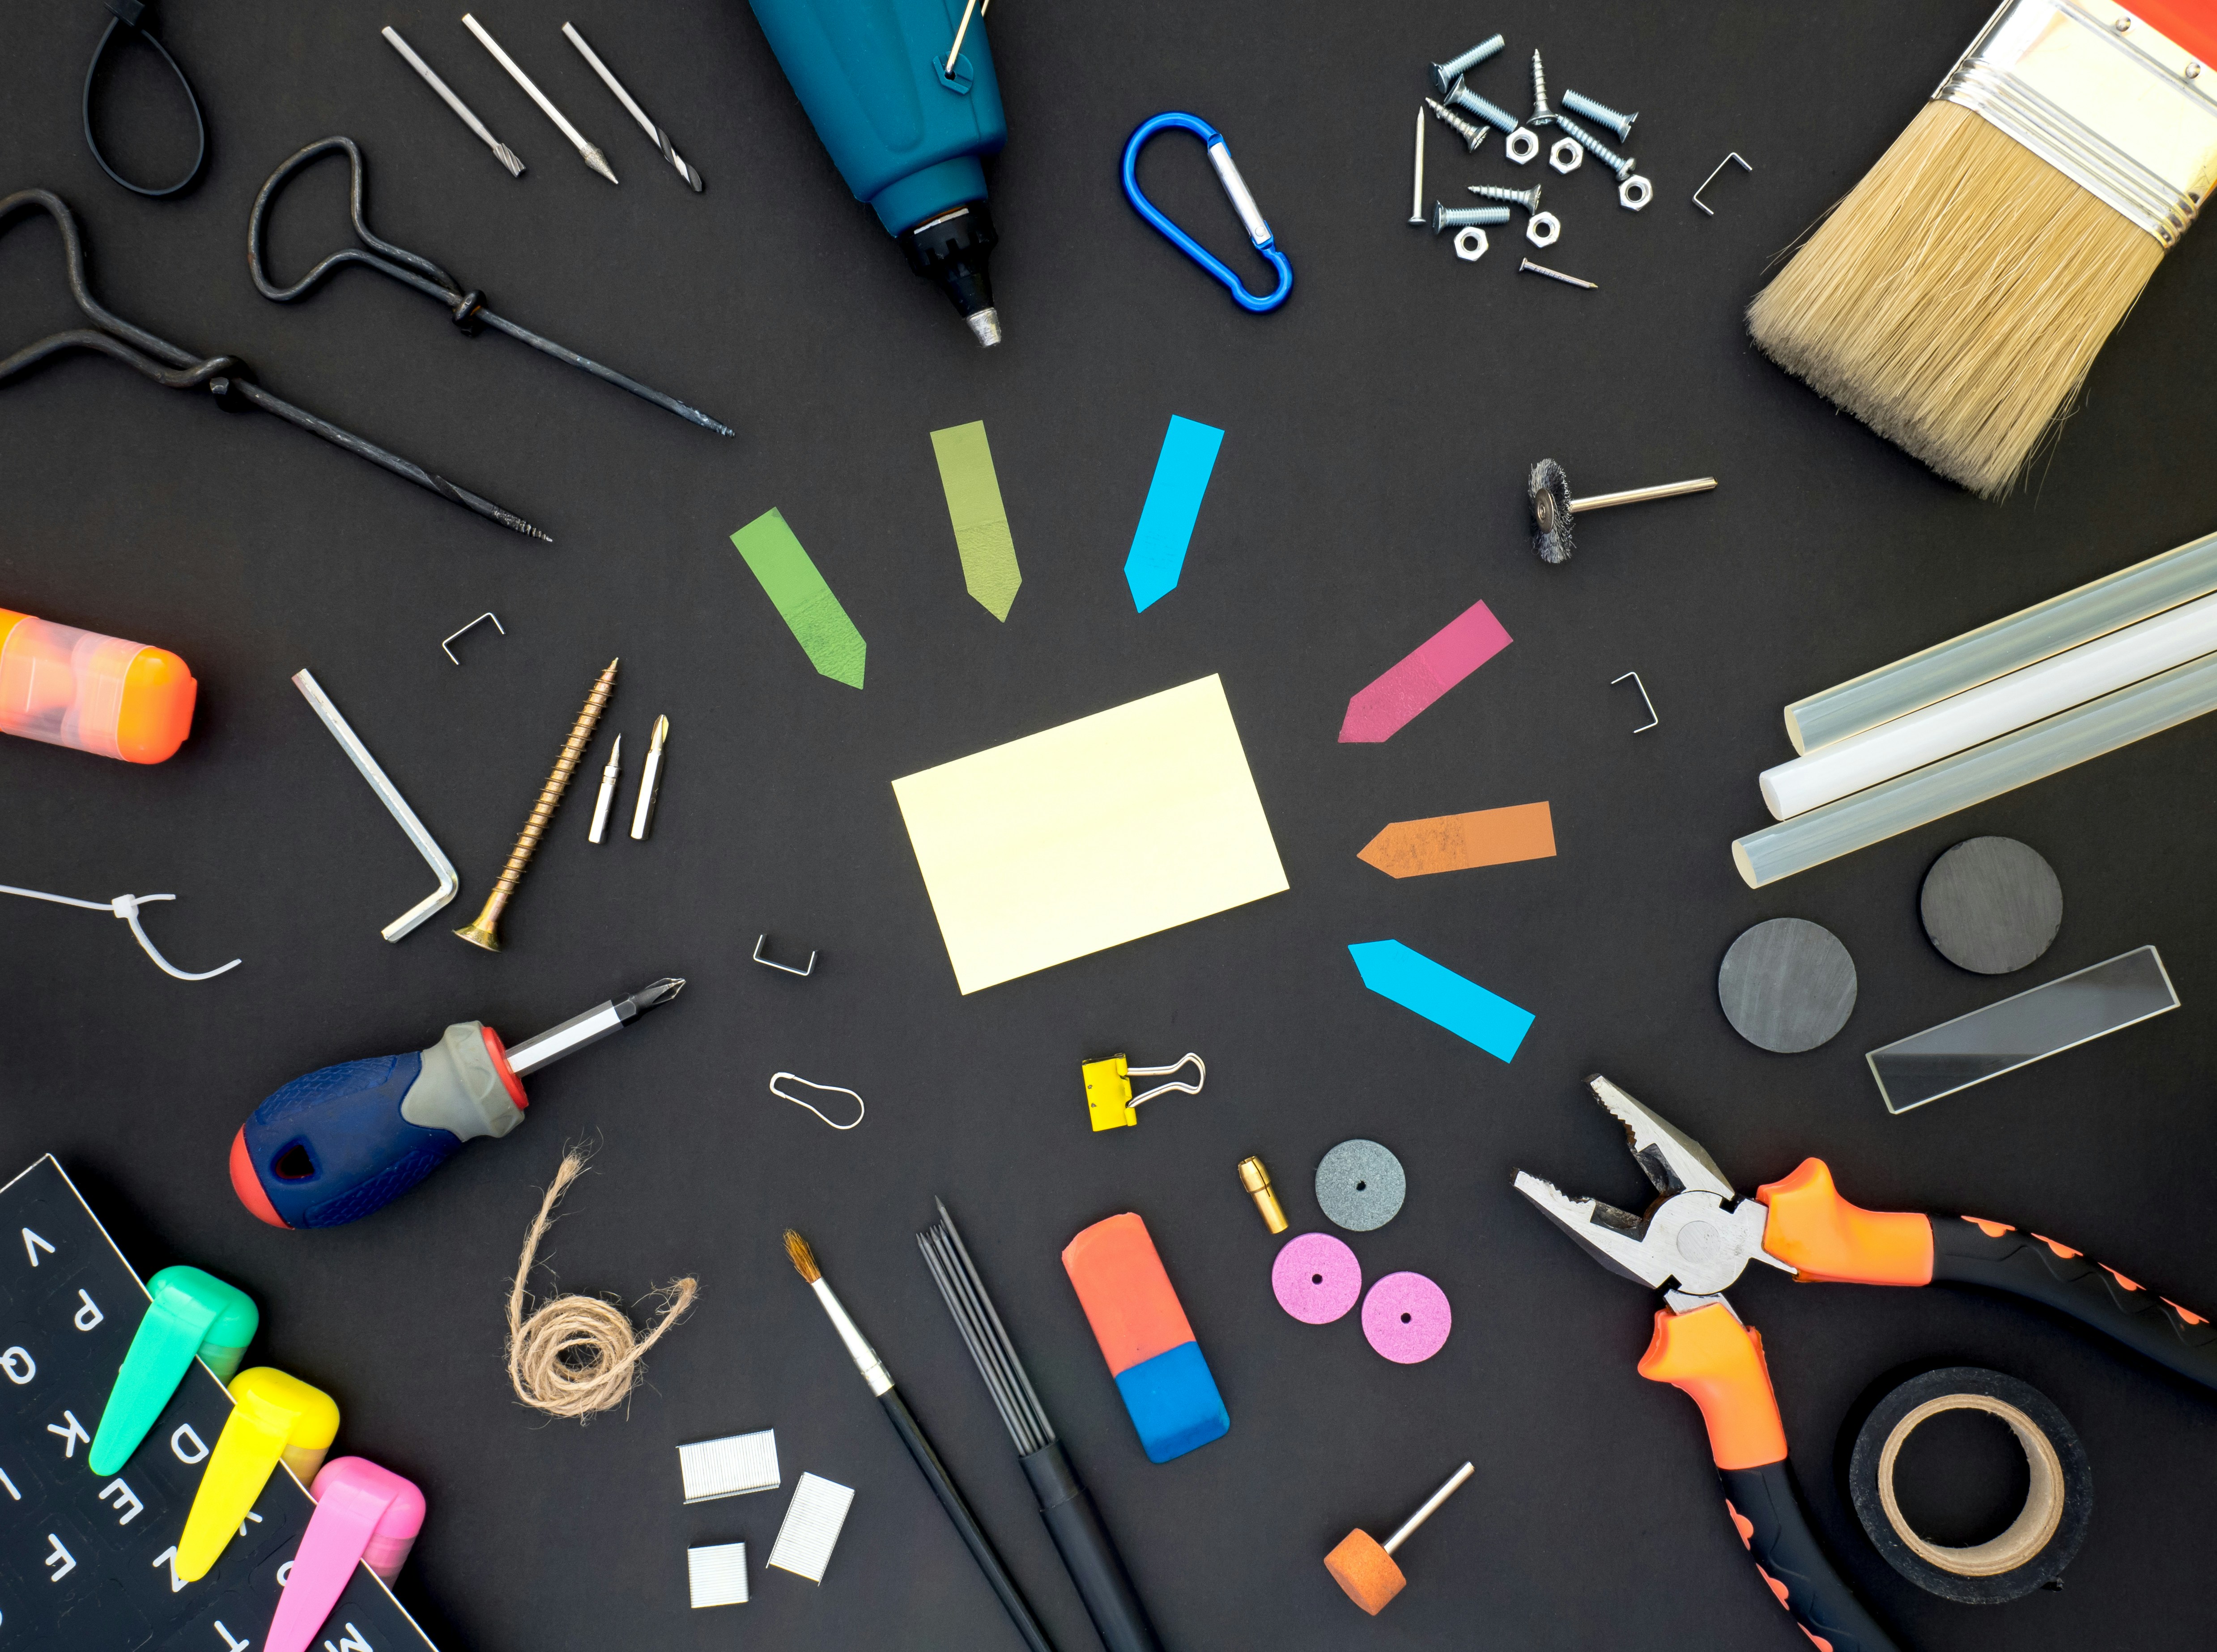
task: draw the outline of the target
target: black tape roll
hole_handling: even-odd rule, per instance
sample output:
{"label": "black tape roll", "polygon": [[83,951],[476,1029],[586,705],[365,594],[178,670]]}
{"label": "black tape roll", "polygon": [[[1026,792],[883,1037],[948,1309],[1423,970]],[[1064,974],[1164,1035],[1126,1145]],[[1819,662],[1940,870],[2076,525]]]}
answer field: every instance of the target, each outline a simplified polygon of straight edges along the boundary
{"label": "black tape roll", "polygon": [[[2057,1578],[2075,1556],[2084,1538],[2091,1507],[2090,1470],[2083,1446],[2068,1421],[2047,1397],[2027,1383],[1990,1369],[1956,1366],[1933,1370],[1899,1385],[1878,1403],[1857,1434],[1848,1470],[1851,1500],[1858,1519],[1880,1554],[1902,1575],[1929,1593],[1963,1604],[1997,1604],[2017,1599]],[[2009,1427],[2025,1454],[2030,1477],[2026,1505],[2006,1531],[1985,1544],[1955,1549],[1932,1544],[1911,1530],[1894,1499],[1893,1470],[1901,1446],[1917,1426],[1944,1411],[1972,1409],[1994,1416]]]}

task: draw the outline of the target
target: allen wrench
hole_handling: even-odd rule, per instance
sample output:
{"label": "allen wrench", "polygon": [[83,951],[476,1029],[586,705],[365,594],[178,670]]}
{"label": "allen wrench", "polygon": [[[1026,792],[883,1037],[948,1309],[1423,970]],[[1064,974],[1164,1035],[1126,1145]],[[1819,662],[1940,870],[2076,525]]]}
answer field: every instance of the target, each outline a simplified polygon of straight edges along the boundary
{"label": "allen wrench", "polygon": [[752,955],[753,961],[774,970],[803,977],[812,975],[818,953],[812,948],[806,966],[799,968],[777,962],[763,955],[768,938],[766,934],[759,934]]}
{"label": "allen wrench", "polygon": [[397,942],[454,898],[460,885],[454,867],[308,669],[303,669],[291,678],[439,879],[438,889],[386,927],[381,933],[389,942]]}
{"label": "allen wrench", "polygon": [[460,665],[461,662],[454,655],[450,644],[480,623],[490,620],[495,625],[497,632],[504,636],[504,628],[495,613],[488,611],[470,621],[442,641],[442,647],[451,663]]}
{"label": "allen wrench", "polygon": [[1628,679],[1633,681],[1641,694],[1649,713],[1651,721],[1634,729],[1632,733],[1643,732],[1659,725],[1659,714],[1656,712],[1652,700],[1636,671],[1630,671],[1612,680],[1609,686],[1615,686]]}
{"label": "allen wrench", "polygon": [[1692,197],[1693,204],[1706,214],[1714,216],[1714,211],[1701,199],[1702,193],[1727,164],[1736,163],[1745,171],[1751,173],[1755,170],[1736,151],[1732,151],[1721,161],[1694,194]]}

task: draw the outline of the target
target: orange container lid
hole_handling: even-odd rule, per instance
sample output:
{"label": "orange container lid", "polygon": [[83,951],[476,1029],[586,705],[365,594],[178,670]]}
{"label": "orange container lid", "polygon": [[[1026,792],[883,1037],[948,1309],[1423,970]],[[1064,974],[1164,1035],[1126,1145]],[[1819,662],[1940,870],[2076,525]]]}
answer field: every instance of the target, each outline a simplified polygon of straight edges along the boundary
{"label": "orange container lid", "polygon": [[119,710],[116,736],[120,754],[127,761],[153,764],[165,760],[176,751],[188,734],[196,702],[198,684],[182,658],[166,650],[143,646],[129,666]]}

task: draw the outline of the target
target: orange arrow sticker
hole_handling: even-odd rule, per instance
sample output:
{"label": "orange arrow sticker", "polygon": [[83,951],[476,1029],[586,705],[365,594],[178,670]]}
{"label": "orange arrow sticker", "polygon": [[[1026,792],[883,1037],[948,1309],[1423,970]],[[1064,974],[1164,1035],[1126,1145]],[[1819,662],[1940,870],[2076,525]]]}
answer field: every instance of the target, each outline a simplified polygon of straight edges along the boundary
{"label": "orange arrow sticker", "polygon": [[1359,859],[1398,878],[1555,856],[1556,851],[1549,804],[1543,802],[1388,824],[1359,852]]}

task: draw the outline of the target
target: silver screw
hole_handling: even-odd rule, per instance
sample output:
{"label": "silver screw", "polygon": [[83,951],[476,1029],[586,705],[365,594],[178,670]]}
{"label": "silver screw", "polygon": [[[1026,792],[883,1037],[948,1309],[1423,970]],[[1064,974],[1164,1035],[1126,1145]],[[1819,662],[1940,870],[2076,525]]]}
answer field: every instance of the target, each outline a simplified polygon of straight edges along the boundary
{"label": "silver screw", "polygon": [[1565,117],[1557,116],[1555,123],[1561,131],[1613,171],[1620,183],[1633,172],[1635,163],[1633,160],[1616,155],[1603,145],[1598,139]]}
{"label": "silver screw", "polygon": [[2189,62],[2184,71],[2185,77],[2189,79],[2198,79],[2203,66],[2199,61]]}
{"label": "silver screw", "polygon": [[1466,120],[1436,100],[1428,98],[1425,102],[1426,107],[1440,120],[1465,139],[1469,151],[1474,153],[1488,133],[1487,130]]}
{"label": "silver screw", "polygon": [[1515,131],[1520,124],[1515,117],[1469,89],[1462,80],[1457,79],[1446,96],[1446,101],[1464,109],[1506,133]]}
{"label": "silver screw", "polygon": [[1628,141],[1632,126],[1638,117],[1637,112],[1631,114],[1623,114],[1574,90],[1565,89],[1560,100],[1565,109],[1586,116],[1614,131],[1621,140]]}
{"label": "silver screw", "polygon": [[1538,213],[1542,190],[1538,185],[1528,190],[1516,190],[1494,186],[1468,186],[1469,192],[1490,199],[1514,203],[1522,206],[1529,213]]}
{"label": "silver screw", "polygon": [[1447,64],[1433,64],[1430,71],[1432,84],[1440,96],[1445,97],[1461,74],[1503,50],[1505,46],[1504,36],[1497,34]]}
{"label": "silver screw", "polygon": [[1534,104],[1533,112],[1527,124],[1536,127],[1553,123],[1557,117],[1548,103],[1541,52],[1535,48],[1532,59],[1532,76],[1534,92]]}
{"label": "silver screw", "polygon": [[1507,207],[1497,206],[1449,209],[1436,202],[1431,223],[1436,235],[1448,229],[1504,224],[1510,220],[1511,214]]}

